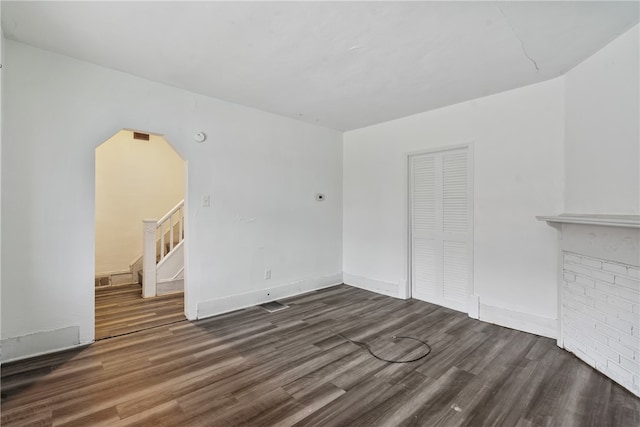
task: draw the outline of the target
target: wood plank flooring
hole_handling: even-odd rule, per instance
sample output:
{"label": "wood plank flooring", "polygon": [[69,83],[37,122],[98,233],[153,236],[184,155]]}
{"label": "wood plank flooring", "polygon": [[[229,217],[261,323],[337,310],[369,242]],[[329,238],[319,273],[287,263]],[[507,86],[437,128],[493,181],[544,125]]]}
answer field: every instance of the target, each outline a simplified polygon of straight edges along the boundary
{"label": "wood plank flooring", "polygon": [[[477,321],[457,312],[416,300],[402,301],[343,285],[284,300],[291,308],[270,314],[257,306],[197,322],[185,321],[99,341],[88,347],[2,366],[2,426],[296,426],[598,426],[640,426],[640,400],[567,352],[557,348],[553,340]],[[424,346],[412,340],[391,340],[392,335],[414,336],[429,342],[433,350],[429,356],[411,364],[394,364],[378,361],[358,346],[339,337],[338,333],[370,344],[373,350],[385,358],[420,356]]]}
{"label": "wood plank flooring", "polygon": [[141,284],[123,286],[96,288],[95,295],[95,334],[96,340],[120,335],[185,320],[184,311],[183,292],[145,299],[141,297]]}

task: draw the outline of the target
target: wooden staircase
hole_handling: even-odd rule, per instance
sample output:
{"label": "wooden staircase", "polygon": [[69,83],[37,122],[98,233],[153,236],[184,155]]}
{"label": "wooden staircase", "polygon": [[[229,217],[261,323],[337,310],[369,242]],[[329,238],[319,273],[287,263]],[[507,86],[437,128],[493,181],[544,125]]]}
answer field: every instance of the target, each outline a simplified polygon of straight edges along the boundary
{"label": "wooden staircase", "polygon": [[143,220],[143,229],[144,233],[142,267],[141,273],[137,273],[138,281],[142,286],[144,298],[170,293],[183,291],[184,287],[184,201],[181,201],[160,220],[150,219]]}
{"label": "wooden staircase", "polygon": [[142,285],[144,298],[184,291],[184,199],[159,220],[151,219],[143,219],[143,254],[131,263],[128,270],[118,271],[95,277],[95,288],[137,284]]}

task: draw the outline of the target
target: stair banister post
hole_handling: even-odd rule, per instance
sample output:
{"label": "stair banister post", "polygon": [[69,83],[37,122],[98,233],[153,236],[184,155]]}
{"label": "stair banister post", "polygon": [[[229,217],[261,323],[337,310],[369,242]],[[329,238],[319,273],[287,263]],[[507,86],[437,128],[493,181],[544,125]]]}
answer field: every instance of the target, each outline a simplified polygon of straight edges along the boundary
{"label": "stair banister post", "polygon": [[170,251],[172,251],[174,247],[174,228],[173,215],[169,218],[170,238]]}
{"label": "stair banister post", "polygon": [[183,239],[183,231],[184,227],[183,222],[184,221],[183,217],[184,213],[183,211],[184,207],[182,205],[178,210],[178,215],[179,215],[178,219],[179,223],[179,235],[178,242],[182,241]]}
{"label": "stair banister post", "polygon": [[156,241],[157,219],[143,219],[143,290],[142,294],[143,298],[156,297]]}

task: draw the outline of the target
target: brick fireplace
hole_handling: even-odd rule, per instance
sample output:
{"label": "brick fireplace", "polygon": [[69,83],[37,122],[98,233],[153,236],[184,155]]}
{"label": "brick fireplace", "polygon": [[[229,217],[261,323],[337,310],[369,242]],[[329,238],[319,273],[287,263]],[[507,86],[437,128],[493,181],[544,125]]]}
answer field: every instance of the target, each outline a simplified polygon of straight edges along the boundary
{"label": "brick fireplace", "polygon": [[579,358],[640,397],[640,216],[630,215],[565,215],[538,218],[559,230],[558,251],[558,346],[572,352]]}

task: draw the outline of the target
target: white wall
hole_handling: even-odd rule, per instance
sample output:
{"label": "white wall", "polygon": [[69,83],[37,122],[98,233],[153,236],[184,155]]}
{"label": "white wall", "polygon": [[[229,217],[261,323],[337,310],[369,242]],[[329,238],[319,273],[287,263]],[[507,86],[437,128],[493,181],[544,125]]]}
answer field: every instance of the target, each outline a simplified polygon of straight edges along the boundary
{"label": "white wall", "polygon": [[149,218],[159,219],[184,198],[184,162],[168,143],[161,136],[151,135],[149,141],[134,139],[132,131],[121,130],[96,149],[96,193],[95,209],[96,231],[96,275],[127,270],[132,262],[142,255],[142,219]]}
{"label": "white wall", "polygon": [[[296,292],[338,283],[344,269],[345,282],[399,296],[406,281],[406,153],[473,142],[475,170],[474,290],[481,303],[480,318],[551,336],[556,315],[556,235],[553,229],[535,220],[535,215],[563,212],[567,178],[566,211],[638,213],[638,55],[637,26],[568,74],[562,78],[346,133],[343,146],[338,132],[183,91],[12,42],[6,42],[3,68],[2,193],[2,358],[7,360],[93,340],[94,210],[94,149],[121,128],[135,128],[163,134],[187,161],[187,214],[186,309],[189,318],[204,316]],[[209,137],[204,144],[193,143],[192,135],[203,130]],[[200,206],[202,195],[212,196],[212,208]],[[326,202],[314,202],[315,192],[326,192]],[[264,269],[272,268],[272,280],[263,280]]]}
{"label": "white wall", "polygon": [[[2,137],[3,109],[2,111],[4,86],[3,71],[0,67],[0,213],[2,210],[2,199],[1,195],[2,181]],[[0,7],[0,64],[4,64],[4,44],[5,42],[1,23],[2,21],[2,7]],[[2,279],[0,273],[0,309],[2,305],[1,299],[2,291]],[[2,262],[2,246],[0,243],[0,267]],[[2,327],[2,320],[0,315],[0,331]],[[2,241],[1,234],[1,226],[0,229],[0,242]],[[1,213],[0,218],[1,220]]]}
{"label": "white wall", "polygon": [[[121,128],[133,128],[162,134],[187,161],[186,306],[188,318],[213,314],[224,301],[224,310],[232,310],[252,299],[267,298],[265,289],[275,290],[274,296],[341,282],[342,172],[342,140],[339,132],[209,98],[9,41],[5,44],[5,112],[2,169],[2,318],[3,360],[92,341],[94,334],[94,149]],[[209,136],[205,144],[194,143],[193,133],[201,130]],[[201,207],[201,196],[211,195],[212,207]],[[326,192],[326,202],[315,202],[315,192]],[[272,268],[272,279],[266,282],[262,277],[265,269]]]}
{"label": "white wall", "polygon": [[640,119],[639,96],[640,87],[639,52],[639,30],[636,26],[573,69],[565,76],[566,86],[566,137],[565,142],[566,158],[566,211],[574,213],[640,214]]}
{"label": "white wall", "polygon": [[472,142],[474,147],[474,206],[474,271],[475,293],[481,301],[480,318],[548,335],[555,334],[556,302],[556,235],[553,229],[535,219],[536,215],[561,212],[563,205],[563,80],[555,80],[344,133],[344,186],[343,265],[345,282],[393,295],[402,296],[407,277],[406,223],[407,183],[406,153]]}

